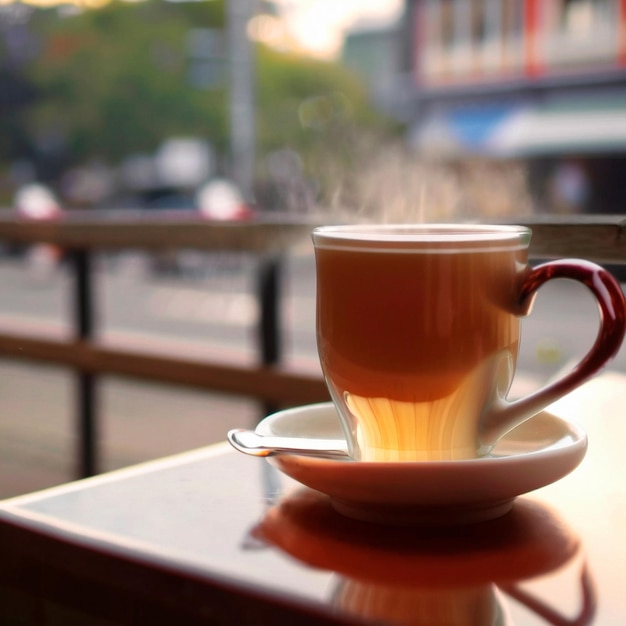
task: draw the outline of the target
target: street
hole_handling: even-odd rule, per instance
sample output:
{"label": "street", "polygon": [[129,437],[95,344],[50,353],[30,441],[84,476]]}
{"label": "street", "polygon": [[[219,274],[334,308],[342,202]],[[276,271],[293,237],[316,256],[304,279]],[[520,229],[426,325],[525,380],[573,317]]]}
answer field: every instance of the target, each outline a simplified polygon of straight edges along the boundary
{"label": "street", "polygon": [[[194,357],[253,362],[257,358],[255,328],[257,308],[254,292],[254,260],[244,257],[184,254],[180,274],[155,270],[152,258],[139,254],[97,257],[96,282],[97,332],[102,341],[124,346],[131,343],[144,349]],[[230,427],[252,425],[259,416],[259,407],[252,401],[117,379],[103,379],[99,392],[100,407],[101,469],[107,470],[220,441]],[[0,497],[73,479],[74,413],[73,377],[59,368],[4,361],[0,363]],[[595,304],[585,288],[566,280],[545,285],[539,292],[532,315],[523,321],[521,350],[513,393],[521,396],[581,357],[591,345],[596,333],[598,315]],[[55,335],[71,332],[71,277],[65,268],[33,267],[14,258],[0,262],[0,324],[3,329]],[[286,258],[282,273],[281,322],[284,360],[294,368],[319,372],[315,341],[314,265],[311,254],[305,249]],[[626,371],[626,349],[622,349],[611,367]]]}

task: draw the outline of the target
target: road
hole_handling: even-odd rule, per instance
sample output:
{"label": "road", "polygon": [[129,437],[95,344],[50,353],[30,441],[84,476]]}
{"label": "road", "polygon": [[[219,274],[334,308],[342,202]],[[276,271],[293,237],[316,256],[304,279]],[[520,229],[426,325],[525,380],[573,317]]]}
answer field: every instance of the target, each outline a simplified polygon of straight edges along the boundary
{"label": "road", "polygon": [[[97,330],[102,340],[114,343],[139,342],[145,347],[201,356],[219,354],[222,359],[255,360],[257,341],[255,325],[258,314],[254,291],[254,260],[246,256],[194,255],[189,253],[184,259],[184,273],[175,275],[153,271],[149,257],[137,255],[98,259],[96,281]],[[596,306],[586,288],[570,281],[555,281],[544,286],[538,294],[532,314],[522,323],[522,346],[517,369],[524,377],[545,380],[574,360],[580,358],[593,342],[598,322]],[[69,332],[70,276],[66,271],[40,272],[16,262],[0,264],[0,325],[25,327],[34,332]],[[294,367],[318,371],[315,337],[314,264],[310,253],[287,256],[282,275],[281,337],[284,348],[283,358]],[[626,371],[626,349],[622,349],[613,366]]]}
{"label": "road", "polygon": [[[182,275],[152,271],[148,256],[130,255],[118,258],[100,258],[97,264],[95,301],[97,333],[106,341],[127,340],[164,343],[169,350],[192,350],[200,355],[203,351],[232,354],[234,358],[254,358],[256,347],[255,323],[258,314],[255,296],[255,267],[253,259],[243,256],[214,256],[188,255],[186,271]],[[26,268],[22,263],[0,263],[0,323],[10,326],[28,327],[39,332],[62,332],[69,330],[71,277],[66,271],[42,272]],[[307,263],[297,261],[285,268],[282,290],[284,295],[281,316],[287,358],[315,359],[313,275]]]}
{"label": "road", "polygon": [[[103,341],[126,345],[131,342],[144,348],[199,357],[216,356],[237,361],[256,359],[254,262],[246,257],[186,255],[184,275],[154,273],[149,257],[137,254],[98,258],[96,278],[97,328]],[[110,469],[222,440],[228,427],[251,424],[259,416],[256,404],[247,400],[106,378],[100,388],[102,469]],[[0,497],[72,478],[74,396],[71,376],[57,368],[0,362]],[[582,355],[591,346],[596,332],[598,314],[593,300],[583,287],[566,280],[545,285],[539,293],[531,316],[523,321],[521,350],[514,390],[518,395],[536,387]],[[69,332],[71,276],[63,269],[33,268],[12,259],[0,262],[0,327],[55,334]],[[287,258],[282,274],[281,326],[285,360],[294,367],[319,372],[314,335],[314,267],[311,255],[302,253]],[[622,348],[612,367],[626,371],[626,348]],[[14,480],[18,474],[25,479],[20,487]]]}
{"label": "road", "polygon": [[[241,358],[254,358],[257,306],[254,294],[254,261],[246,257],[190,255],[187,259],[187,270],[180,276],[151,271],[149,258],[140,254],[117,258],[99,258],[96,280],[97,333],[106,341],[129,340],[162,343],[170,350],[192,350],[198,353],[219,351]],[[548,375],[583,353],[592,343],[597,325],[596,306],[584,287],[568,281],[555,281],[544,286],[539,292],[532,314],[523,321],[523,345],[518,367],[520,371],[542,376]],[[46,332],[61,332],[69,328],[70,276],[63,270],[39,273],[17,262],[0,263],[0,324],[26,326]],[[315,302],[313,258],[306,253],[287,257],[282,274],[281,328],[286,358],[313,367],[317,361],[314,331]],[[614,366],[626,368],[626,352],[622,350]]]}

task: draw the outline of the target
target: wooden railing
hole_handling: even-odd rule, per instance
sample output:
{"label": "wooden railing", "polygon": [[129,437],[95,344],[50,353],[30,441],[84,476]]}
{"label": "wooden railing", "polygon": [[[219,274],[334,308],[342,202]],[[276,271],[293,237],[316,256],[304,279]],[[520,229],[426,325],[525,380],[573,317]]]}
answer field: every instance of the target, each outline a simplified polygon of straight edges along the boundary
{"label": "wooden railing", "polygon": [[[277,407],[324,400],[329,397],[320,376],[284,370],[281,364],[278,306],[281,257],[291,245],[308,239],[312,228],[323,220],[290,219],[278,214],[245,222],[208,222],[192,212],[162,213],[93,211],[68,214],[54,221],[28,221],[10,212],[0,213],[0,241],[26,244],[49,243],[65,249],[73,274],[73,333],[69,339],[54,339],[0,331],[0,357],[56,364],[74,370],[77,381],[78,442],[78,475],[87,476],[98,472],[96,384],[100,375],[117,375],[251,397],[261,401],[267,411]],[[200,362],[177,357],[104,346],[97,341],[94,323],[92,255],[99,250],[139,249],[148,251],[181,249],[244,251],[257,255],[256,288],[260,314],[257,326],[258,359],[255,365],[241,366],[218,362]],[[626,218],[619,216],[538,216],[512,221],[532,227],[531,258],[577,257],[615,265],[626,263]]]}

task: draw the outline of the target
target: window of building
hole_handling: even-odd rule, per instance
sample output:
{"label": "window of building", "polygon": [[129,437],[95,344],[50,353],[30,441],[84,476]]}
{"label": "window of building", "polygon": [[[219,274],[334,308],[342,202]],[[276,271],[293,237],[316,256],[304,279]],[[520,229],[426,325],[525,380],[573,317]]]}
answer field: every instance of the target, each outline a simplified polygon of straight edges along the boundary
{"label": "window of building", "polygon": [[[486,8],[487,1],[483,0],[472,0],[471,7],[471,39],[474,46],[480,47],[488,37],[488,18]],[[493,2],[488,4],[494,4]]]}
{"label": "window of building", "polygon": [[543,5],[543,23],[544,53],[548,65],[578,65],[610,60],[616,56],[619,32],[618,7],[619,0],[561,0],[557,2]]}
{"label": "window of building", "polygon": [[524,3],[517,0],[503,0],[502,5],[502,19],[503,49],[504,63],[505,69],[510,70],[521,68],[523,61],[524,14]]}
{"label": "window of building", "polygon": [[524,2],[519,2],[519,0],[504,0],[502,8],[503,22],[503,29],[505,38],[512,39],[518,39],[522,37],[524,26]]}
{"label": "window of building", "polygon": [[442,50],[450,50],[454,44],[455,38],[454,15],[454,0],[440,0],[438,3],[438,22],[440,37],[439,37]]}
{"label": "window of building", "polygon": [[563,3],[560,16],[561,25],[561,29],[566,31],[585,34],[590,32],[593,24],[593,7],[589,0],[564,0]]}

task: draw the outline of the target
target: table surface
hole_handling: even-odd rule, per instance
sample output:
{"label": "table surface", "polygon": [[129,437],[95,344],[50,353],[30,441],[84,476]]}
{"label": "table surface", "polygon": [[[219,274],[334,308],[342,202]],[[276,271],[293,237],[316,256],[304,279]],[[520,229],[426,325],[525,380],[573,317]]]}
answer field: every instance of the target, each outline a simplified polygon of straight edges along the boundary
{"label": "table surface", "polygon": [[[392,528],[351,521],[336,514],[322,495],[305,489],[283,476],[265,460],[242,456],[225,443],[1,502],[0,512],[0,622],[50,624],[96,623],[105,624],[185,623],[190,624],[369,623],[374,617],[393,624],[607,625],[626,624],[626,595],[623,591],[623,573],[626,568],[626,423],[625,419],[626,376],[608,371],[552,406],[551,412],[581,424],[589,435],[589,449],[580,467],[559,482],[517,499],[512,512],[499,520],[454,528]],[[454,622],[454,610],[465,616]]]}

